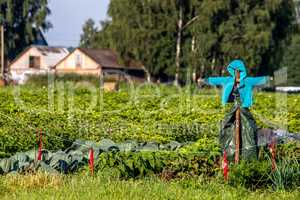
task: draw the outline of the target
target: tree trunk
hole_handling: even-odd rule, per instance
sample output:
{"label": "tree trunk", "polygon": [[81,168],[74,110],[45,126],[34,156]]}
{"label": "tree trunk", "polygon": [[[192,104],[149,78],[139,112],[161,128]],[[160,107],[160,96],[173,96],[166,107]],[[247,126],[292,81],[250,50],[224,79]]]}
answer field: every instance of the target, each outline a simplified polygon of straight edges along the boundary
{"label": "tree trunk", "polygon": [[205,71],[205,67],[203,63],[202,64],[200,70],[200,78],[203,78],[204,76]]}
{"label": "tree trunk", "polygon": [[216,61],[215,54],[214,52],[213,57],[211,64],[211,69],[213,74],[216,74],[214,73],[215,67],[215,63]]}
{"label": "tree trunk", "polygon": [[1,78],[4,79],[5,67],[4,52],[4,27],[5,26],[1,25],[0,29],[1,35],[0,33],[1,39],[1,43],[0,41],[1,45]]}
{"label": "tree trunk", "polygon": [[179,81],[180,62],[181,48],[182,33],[183,25],[183,9],[182,5],[180,5],[179,9],[179,13],[178,28],[177,37],[176,54],[176,61],[175,59],[176,64],[175,81],[174,85],[178,85]]}
{"label": "tree trunk", "polygon": [[147,70],[145,66],[143,66],[143,68],[146,74],[146,79],[149,84],[151,81],[151,75],[149,71]]}
{"label": "tree trunk", "polygon": [[[196,52],[195,51],[195,36],[193,36],[192,39],[191,49],[194,59],[196,58],[194,57]],[[193,68],[192,77],[194,83],[196,83],[197,79],[196,81],[196,66],[197,65],[193,64]]]}

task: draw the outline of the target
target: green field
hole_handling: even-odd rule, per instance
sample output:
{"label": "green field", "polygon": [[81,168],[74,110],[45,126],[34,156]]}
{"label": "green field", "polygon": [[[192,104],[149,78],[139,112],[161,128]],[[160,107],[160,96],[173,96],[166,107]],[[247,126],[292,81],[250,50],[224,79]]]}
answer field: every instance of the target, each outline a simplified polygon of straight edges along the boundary
{"label": "green field", "polygon": [[153,178],[134,180],[128,180],[124,181],[112,178],[107,175],[99,175],[93,177],[82,175],[75,175],[66,177],[58,176],[37,175],[35,176],[22,176],[1,178],[5,185],[0,188],[1,199],[113,199],[188,199],[273,199],[271,200],[280,199],[299,199],[300,195],[299,190],[289,191],[272,191],[272,189],[264,190],[251,191],[241,187],[233,187],[217,181],[204,181],[200,178],[196,178],[187,180],[175,180],[167,182],[161,180],[157,178]]}
{"label": "green field", "polygon": [[[122,86],[119,92],[104,92],[100,91],[90,84],[58,83],[49,87],[26,86],[1,88],[0,93],[0,158],[8,157],[18,152],[30,150],[35,147],[35,133],[37,129],[42,129],[44,133],[44,147],[53,151],[66,148],[76,139],[84,139],[98,142],[105,137],[121,143],[126,140],[136,140],[140,142],[153,141],[160,143],[165,143],[173,140],[192,143],[180,150],[181,154],[196,154],[206,152],[208,156],[219,154],[218,139],[219,124],[230,106],[223,107],[220,102],[220,91],[216,89],[198,89],[194,87],[188,87],[180,88],[162,85]],[[203,162],[216,173],[208,175],[202,171],[205,165],[199,164],[198,160],[191,166],[183,160],[172,161],[170,170],[176,170],[176,177],[165,180],[161,172],[132,178],[116,176],[115,172],[102,168],[98,169],[95,177],[89,176],[85,169],[80,171],[75,175],[9,175],[0,177],[0,194],[6,199],[131,199],[237,199],[241,198],[252,199],[299,199],[299,176],[295,178],[296,182],[293,186],[279,189],[273,185],[271,179],[262,184],[255,175],[256,172],[264,178],[269,171],[269,165],[267,161],[262,165],[251,166],[262,169],[251,173],[250,166],[244,165],[231,176],[233,182],[224,185],[218,163],[210,164],[215,160],[208,158]],[[251,110],[260,127],[279,128],[286,128],[291,132],[300,132],[300,95],[292,94],[287,95],[265,92],[255,92],[255,104]],[[295,147],[282,147],[279,151],[280,155],[299,158],[299,151],[294,151]],[[245,182],[234,182],[237,176],[241,177]],[[253,183],[253,187],[248,186]]]}

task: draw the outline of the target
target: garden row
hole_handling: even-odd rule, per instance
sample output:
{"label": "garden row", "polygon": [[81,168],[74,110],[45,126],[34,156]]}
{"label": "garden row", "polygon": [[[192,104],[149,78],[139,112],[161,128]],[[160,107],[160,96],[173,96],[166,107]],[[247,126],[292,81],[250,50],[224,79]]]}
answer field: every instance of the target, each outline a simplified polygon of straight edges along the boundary
{"label": "garden row", "polygon": [[[83,84],[64,83],[59,82],[48,87],[41,87],[25,86],[4,88],[0,90],[0,157],[8,157],[18,152],[31,150],[35,145],[35,137],[36,131],[42,129],[44,136],[44,148],[55,151],[69,147],[75,139],[91,140],[97,142],[104,138],[108,138],[118,142],[129,140],[137,140],[138,142],[153,141],[160,143],[166,143],[172,140],[180,142],[196,141],[200,149],[213,149],[218,146],[218,135],[220,123],[229,107],[221,107],[218,90],[199,90],[191,87],[179,88],[168,86],[146,85],[133,88],[129,87],[122,87],[119,92],[105,92],[91,89]],[[300,132],[300,95],[289,95],[259,92],[255,94],[255,105],[251,110],[260,127],[283,128],[287,127],[290,132]]]}

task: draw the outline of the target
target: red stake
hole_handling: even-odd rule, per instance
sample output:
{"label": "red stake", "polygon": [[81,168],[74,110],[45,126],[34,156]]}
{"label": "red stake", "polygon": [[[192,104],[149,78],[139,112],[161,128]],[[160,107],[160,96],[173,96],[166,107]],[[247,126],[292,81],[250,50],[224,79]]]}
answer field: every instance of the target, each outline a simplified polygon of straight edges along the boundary
{"label": "red stake", "polygon": [[223,153],[223,166],[222,164],[223,171],[224,179],[227,183],[228,179],[228,171],[229,173],[228,163],[226,150],[224,150]]}
{"label": "red stake", "polygon": [[39,139],[38,154],[38,158],[36,159],[41,160],[42,160],[42,145],[43,147],[42,140],[42,130],[40,130],[39,135]]}
{"label": "red stake", "polygon": [[35,160],[34,158],[35,162],[37,161],[37,157],[36,152],[38,148],[38,146],[39,136],[38,138],[39,132],[37,128],[36,133],[36,140],[34,154]]}
{"label": "red stake", "polygon": [[91,174],[92,175],[94,175],[94,152],[93,148],[90,148],[89,155],[89,166]]}
{"label": "red stake", "polygon": [[275,161],[276,155],[276,150],[275,145],[276,141],[275,143],[275,139],[273,136],[271,143],[270,145],[269,143],[269,148],[271,155],[272,166],[272,170],[274,173],[276,166],[276,159]]}

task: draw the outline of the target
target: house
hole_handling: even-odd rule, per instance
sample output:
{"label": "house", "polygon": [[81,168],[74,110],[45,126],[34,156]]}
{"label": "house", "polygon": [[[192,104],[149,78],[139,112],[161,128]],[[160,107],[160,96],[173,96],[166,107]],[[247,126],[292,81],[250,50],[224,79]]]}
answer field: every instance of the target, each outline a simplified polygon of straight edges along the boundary
{"label": "house", "polygon": [[32,45],[27,48],[16,57],[9,65],[9,69],[12,80],[16,81],[18,83],[24,83],[29,74],[41,74],[50,72],[56,64],[69,54],[69,52],[66,48],[58,47],[53,47],[36,45]]}
{"label": "house", "polygon": [[143,67],[135,65],[136,66],[125,66],[119,64],[118,59],[117,53],[110,49],[95,49],[81,48],[77,48],[55,66],[55,72],[58,74],[70,73],[74,73],[82,75],[94,75],[98,76],[102,75],[107,76],[115,74],[119,76],[122,75],[128,77],[132,79],[144,79],[145,75],[145,71],[144,71]]}

